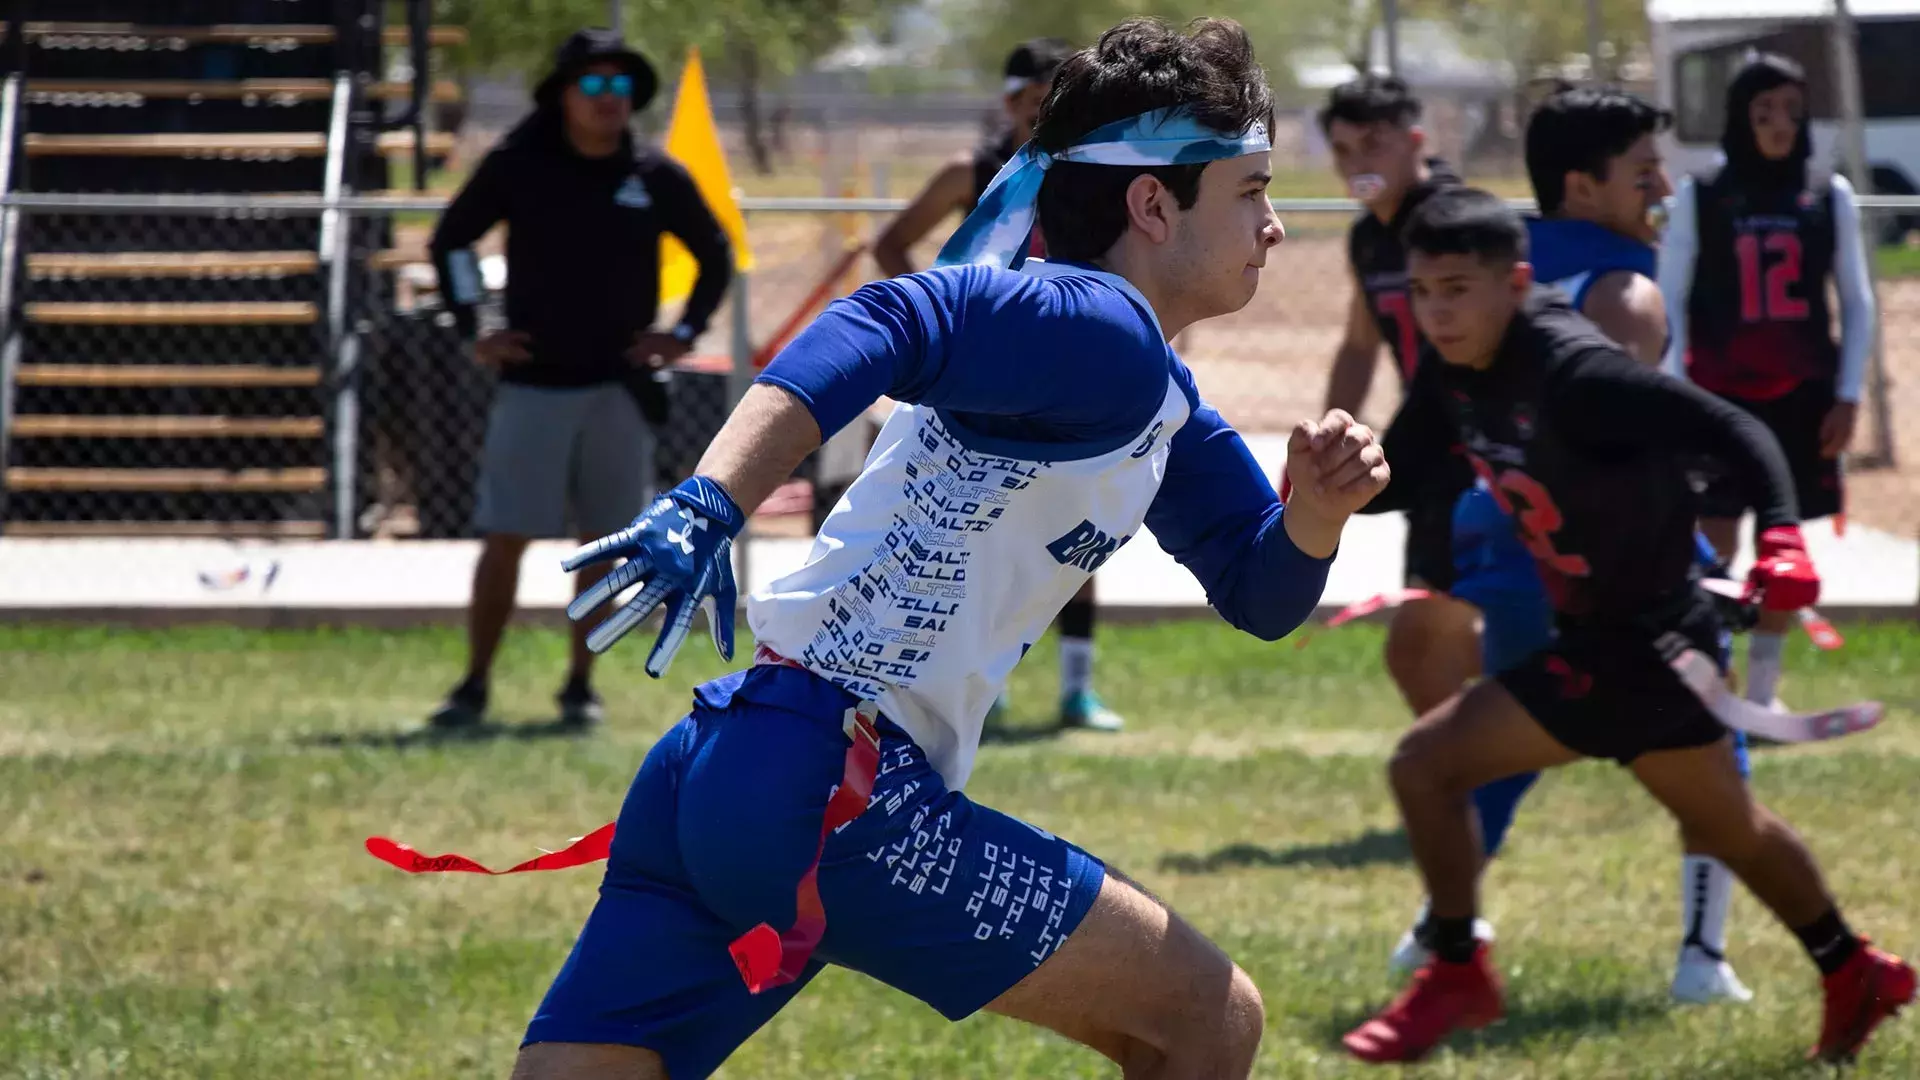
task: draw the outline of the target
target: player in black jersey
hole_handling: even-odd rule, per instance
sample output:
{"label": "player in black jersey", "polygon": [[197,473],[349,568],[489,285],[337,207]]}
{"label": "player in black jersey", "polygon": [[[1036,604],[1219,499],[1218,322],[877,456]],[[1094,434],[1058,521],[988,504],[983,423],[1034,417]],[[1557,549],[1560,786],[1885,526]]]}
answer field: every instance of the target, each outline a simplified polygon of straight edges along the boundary
{"label": "player in black jersey", "polygon": [[[874,259],[889,277],[913,272],[909,250],[951,213],[968,214],[1002,166],[1028,141],[1056,70],[1073,52],[1063,41],[1047,38],[1021,43],[1008,57],[1004,71],[1003,94],[1008,123],[1004,131],[944,166],[874,241]],[[1061,688],[1060,721],[1063,726],[1118,732],[1124,720],[1102,702],[1092,689],[1093,635],[1096,615],[1095,586],[1091,578],[1063,609],[1056,623],[1060,636]],[[1030,255],[1045,256],[1044,245],[1036,228]],[[1004,712],[1004,699],[995,706],[996,713]]]}
{"label": "player in black jersey", "polygon": [[[1417,125],[1422,106],[1400,79],[1368,75],[1335,88],[1319,117],[1337,168],[1350,193],[1366,206],[1349,231],[1349,260],[1355,286],[1346,329],[1330,374],[1326,407],[1358,415],[1371,385],[1383,341],[1405,388],[1412,377],[1421,344],[1408,301],[1400,228],[1426,197],[1461,182],[1441,160],[1423,158],[1424,134]],[[1452,468],[1438,473],[1424,497],[1409,504],[1405,565],[1408,586],[1432,591],[1428,598],[1408,601],[1394,613],[1385,648],[1386,666],[1416,716],[1445,700],[1481,669],[1475,609],[1443,594],[1455,576],[1450,527],[1455,503],[1473,479],[1462,458],[1449,454]]]}
{"label": "player in black jersey", "polygon": [[1476,786],[1518,773],[1596,757],[1619,761],[1673,814],[1689,843],[1718,856],[1799,938],[1823,974],[1827,1008],[1816,1054],[1827,1061],[1851,1058],[1878,1024],[1913,999],[1914,969],[1853,934],[1843,922],[1810,854],[1786,823],[1754,802],[1736,767],[1727,728],[1673,667],[1690,652],[1715,656],[1722,624],[1693,567],[1695,500],[1687,474],[1690,455],[1711,454],[1726,465],[1758,512],[1761,534],[1750,586],[1763,608],[1792,611],[1817,599],[1819,582],[1801,540],[1792,482],[1778,444],[1762,425],[1735,405],[1636,363],[1553,290],[1534,288],[1521,219],[1490,193],[1458,189],[1434,195],[1415,213],[1405,233],[1414,311],[1431,349],[1384,444],[1395,475],[1380,499],[1403,502],[1428,482],[1432,446],[1456,439],[1510,514],[1555,604],[1555,638],[1541,652],[1430,710],[1402,740],[1388,769],[1409,842],[1432,901],[1432,960],[1392,1006],[1345,1037],[1350,1052],[1373,1063],[1418,1059],[1456,1029],[1484,1026],[1502,1015],[1502,994],[1486,945],[1472,936],[1482,851],[1468,797]]}
{"label": "player in black jersey", "polygon": [[[1712,178],[1682,181],[1662,248],[1658,277],[1675,332],[1664,361],[1667,369],[1748,410],[1770,428],[1786,453],[1802,513],[1809,521],[1843,513],[1841,457],[1851,440],[1874,330],[1875,310],[1854,194],[1845,177],[1811,175],[1806,77],[1796,63],[1764,54],[1748,62],[1728,86],[1723,144],[1727,163]],[[1746,696],[1759,704],[1773,703],[1789,617],[1775,613],[1765,616],[1749,640]],[[1715,474],[1703,494],[1701,529],[1718,551],[1729,555],[1737,549],[1738,526],[1747,506],[1738,487]],[[1834,342],[1826,293],[1830,278],[1840,299],[1840,343]]]}

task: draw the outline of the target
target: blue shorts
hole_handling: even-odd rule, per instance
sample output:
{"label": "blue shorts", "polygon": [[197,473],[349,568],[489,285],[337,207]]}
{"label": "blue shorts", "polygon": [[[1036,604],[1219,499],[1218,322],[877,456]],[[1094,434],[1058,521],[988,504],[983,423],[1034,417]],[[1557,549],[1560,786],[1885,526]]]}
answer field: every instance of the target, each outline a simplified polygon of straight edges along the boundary
{"label": "blue shorts", "polygon": [[814,856],[827,799],[840,778],[848,742],[841,723],[853,697],[802,670],[762,665],[698,687],[693,710],[649,751],[621,809],[598,903],[526,1032],[523,1045],[541,1042],[611,1043],[646,1047],[660,1054],[673,1080],[706,1077],[829,962],[865,973],[923,1001],[954,1021],[979,1010],[1034,970],[1078,925],[1102,887],[1104,866],[1080,848],[949,790],[905,732],[881,717],[881,764],[867,811],[827,840],[817,880],[828,920],[825,934],[802,979],[757,995],[749,994],[727,950],[732,940],[762,921],[782,931],[794,921],[798,880]]}

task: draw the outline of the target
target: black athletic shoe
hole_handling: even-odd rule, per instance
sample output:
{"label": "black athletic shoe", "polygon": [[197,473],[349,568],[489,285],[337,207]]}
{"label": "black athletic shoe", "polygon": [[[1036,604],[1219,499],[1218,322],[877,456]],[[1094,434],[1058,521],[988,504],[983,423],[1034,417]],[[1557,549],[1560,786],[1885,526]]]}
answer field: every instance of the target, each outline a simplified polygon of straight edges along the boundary
{"label": "black athletic shoe", "polygon": [[485,684],[469,678],[454,687],[440,707],[428,719],[429,726],[435,730],[447,732],[470,731],[483,725],[488,702],[488,691]]}
{"label": "black athletic shoe", "polygon": [[604,720],[604,709],[602,701],[584,678],[569,679],[556,698],[560,708],[560,725],[567,727],[585,729],[599,725]]}

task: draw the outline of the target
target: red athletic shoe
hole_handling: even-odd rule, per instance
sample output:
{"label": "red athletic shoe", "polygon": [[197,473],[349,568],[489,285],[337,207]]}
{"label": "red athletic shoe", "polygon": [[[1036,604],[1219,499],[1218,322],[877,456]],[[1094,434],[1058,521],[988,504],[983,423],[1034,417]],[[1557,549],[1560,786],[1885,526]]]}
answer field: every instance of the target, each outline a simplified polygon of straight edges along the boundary
{"label": "red athletic shoe", "polygon": [[1833,1063],[1851,1061],[1877,1026],[1914,999],[1916,991],[1916,970],[1896,956],[1872,947],[1863,937],[1860,948],[1841,969],[1823,978],[1825,1012],[1819,1044],[1808,1054],[1810,1058]]}
{"label": "red athletic shoe", "polygon": [[1447,963],[1434,958],[1415,973],[1411,984],[1386,1010],[1345,1036],[1342,1042],[1354,1056],[1371,1063],[1408,1062],[1421,1059],[1456,1029],[1474,1030],[1488,1026],[1503,1016],[1501,980],[1491,964],[1488,944],[1482,942],[1467,963]]}

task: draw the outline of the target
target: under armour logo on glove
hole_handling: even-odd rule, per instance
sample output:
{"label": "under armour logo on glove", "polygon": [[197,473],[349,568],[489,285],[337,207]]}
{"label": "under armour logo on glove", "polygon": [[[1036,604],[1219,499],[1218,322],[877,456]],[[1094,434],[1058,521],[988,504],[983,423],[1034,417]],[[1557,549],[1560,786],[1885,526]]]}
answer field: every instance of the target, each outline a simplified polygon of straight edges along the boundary
{"label": "under armour logo on glove", "polygon": [[1806,550],[1802,533],[1798,526],[1775,526],[1762,532],[1757,540],[1755,562],[1748,576],[1748,600],[1757,596],[1763,610],[1789,612],[1809,607],[1819,600],[1821,586],[1820,578]]}
{"label": "under armour logo on glove", "polygon": [[634,584],[644,586],[632,599],[607,616],[587,637],[588,648],[597,654],[605,650],[665,602],[665,622],[645,665],[650,676],[661,677],[689,632],[694,612],[704,607],[716,647],[722,658],[731,661],[737,593],[731,566],[731,541],[745,524],[745,516],[718,483],[696,475],[659,498],[627,528],[579,548],[562,563],[566,571],[617,558],[625,560],[568,605],[568,617],[575,622]]}
{"label": "under armour logo on glove", "polygon": [[691,538],[692,530],[704,530],[708,528],[708,521],[683,508],[679,512],[680,516],[690,524],[686,530],[668,530],[667,538],[670,543],[678,544],[684,554],[690,555],[695,551]]}

